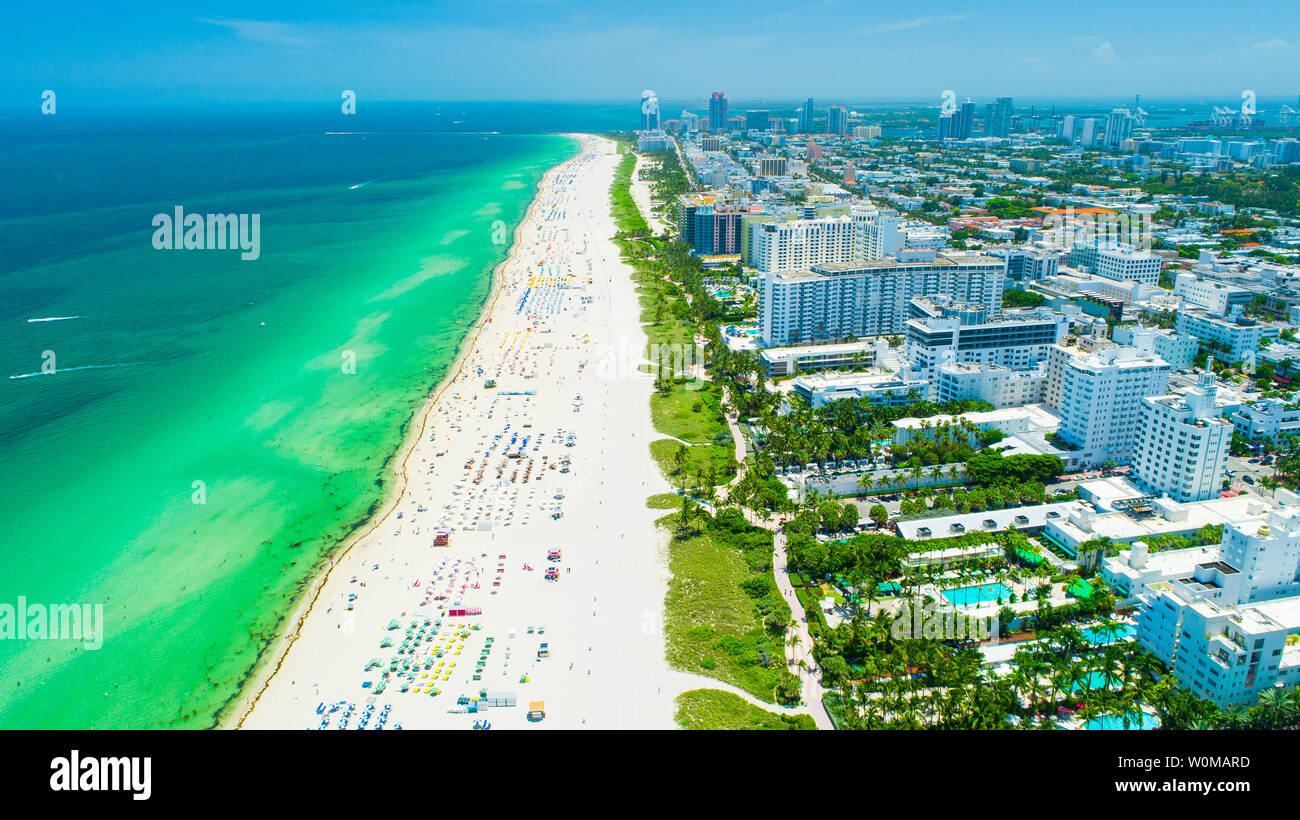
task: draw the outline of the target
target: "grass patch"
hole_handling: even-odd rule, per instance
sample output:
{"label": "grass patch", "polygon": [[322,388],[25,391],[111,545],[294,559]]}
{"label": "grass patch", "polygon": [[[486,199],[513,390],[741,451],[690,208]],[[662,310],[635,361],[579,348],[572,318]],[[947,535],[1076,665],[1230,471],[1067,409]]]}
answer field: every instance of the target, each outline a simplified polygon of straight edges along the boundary
{"label": "grass patch", "polygon": [[646,500],[646,507],[652,509],[676,509],[681,507],[681,500],[680,496],[669,493],[662,493],[649,496]]}
{"label": "grass patch", "polygon": [[786,715],[770,712],[754,705],[731,692],[709,689],[698,689],[681,693],[676,699],[677,706],[676,721],[685,730],[815,730],[816,726],[810,715]]}
{"label": "grass patch", "polygon": [[[737,467],[733,448],[710,444],[686,447],[687,457],[684,467],[687,487],[699,485],[698,476],[703,475],[704,482],[708,483],[711,475],[713,486],[724,485],[735,476]],[[661,439],[651,443],[650,451],[665,477],[677,484],[682,483],[674,457],[681,444],[673,439]]]}
{"label": "grass patch", "polygon": [[[775,702],[777,685],[792,676],[785,668],[784,635],[791,618],[790,610],[776,586],[771,570],[772,533],[760,528],[747,526],[742,519],[729,531],[711,521],[705,530],[675,534],[669,546],[669,566],[671,573],[666,600],[666,631],[669,663],[676,668],[707,675],[731,683],[765,701]],[[660,520],[676,530],[680,513]],[[798,683],[793,688],[797,700]]]}
{"label": "grass patch", "polygon": [[702,389],[687,389],[677,384],[666,394],[655,392],[651,398],[652,419],[655,429],[664,434],[692,443],[726,443],[731,441],[730,433],[720,410],[721,392],[712,382],[698,382]]}
{"label": "grass patch", "polygon": [[632,153],[625,153],[615,173],[610,192],[611,196],[611,211],[619,230],[637,236],[644,236],[650,233],[649,227],[635,203],[630,190],[631,179],[636,162],[636,155]]}

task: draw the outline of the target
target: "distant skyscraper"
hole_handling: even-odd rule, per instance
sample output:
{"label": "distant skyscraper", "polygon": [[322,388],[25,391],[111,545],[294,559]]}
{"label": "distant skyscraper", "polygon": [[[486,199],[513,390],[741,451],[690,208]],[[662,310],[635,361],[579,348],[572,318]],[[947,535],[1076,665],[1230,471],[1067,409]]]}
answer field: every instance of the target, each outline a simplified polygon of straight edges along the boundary
{"label": "distant skyscraper", "polygon": [[761,131],[765,131],[769,129],[770,113],[768,110],[750,110],[745,112],[745,128]]}
{"label": "distant skyscraper", "polygon": [[1061,121],[1059,136],[1067,141],[1068,143],[1073,144],[1075,140],[1075,131],[1076,119],[1074,115],[1065,115]]}
{"label": "distant skyscraper", "polygon": [[990,104],[989,113],[985,126],[985,135],[999,137],[1009,137],[1010,133],[1012,113],[1012,98],[1008,97],[997,98],[996,103]]}
{"label": "distant skyscraper", "polygon": [[1133,132],[1133,119],[1129,110],[1125,108],[1115,108],[1107,118],[1104,143],[1107,148],[1114,150],[1118,150],[1123,142],[1131,137]]}
{"label": "distant skyscraper", "polygon": [[970,138],[973,132],[976,104],[968,100],[962,103],[955,117],[954,125],[955,131],[953,138],[961,140]]}
{"label": "distant skyscraper", "polygon": [[942,114],[939,119],[937,138],[942,141],[954,138],[953,132],[954,124],[954,116],[950,114]]}
{"label": "distant skyscraper", "polygon": [[712,93],[709,106],[709,124],[711,132],[718,133],[726,130],[728,121],[727,106],[727,99],[724,92],[718,91]]}
{"label": "distant skyscraper", "polygon": [[815,114],[814,99],[810,97],[806,99],[800,112],[799,123],[799,131],[802,133],[812,133],[814,129],[814,120]]}
{"label": "distant skyscraper", "polygon": [[833,106],[827,109],[827,133],[841,135],[846,134],[848,130],[848,110],[843,106]]}
{"label": "distant skyscraper", "polygon": [[660,123],[659,103],[654,90],[644,90],[641,96],[641,130],[660,130]]}
{"label": "distant skyscraper", "polygon": [[1097,135],[1097,127],[1099,120],[1095,118],[1085,118],[1082,123],[1082,128],[1079,143],[1086,147],[1092,147],[1096,141]]}

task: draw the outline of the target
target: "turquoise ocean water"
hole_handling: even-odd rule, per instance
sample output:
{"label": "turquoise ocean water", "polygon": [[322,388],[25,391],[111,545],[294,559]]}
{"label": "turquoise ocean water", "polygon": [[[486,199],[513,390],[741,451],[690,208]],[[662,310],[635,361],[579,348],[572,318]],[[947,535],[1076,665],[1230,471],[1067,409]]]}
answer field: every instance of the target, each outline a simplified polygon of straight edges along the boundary
{"label": "turquoise ocean water", "polygon": [[[385,469],[421,401],[441,379],[489,290],[490,279],[545,170],[576,152],[575,140],[542,132],[621,125],[612,112],[572,107],[412,104],[362,107],[354,118],[309,108],[220,112],[138,112],[0,117],[0,601],[104,605],[104,646],[94,651],[75,641],[0,640],[0,728],[208,727],[235,697],[316,567],[382,498]],[[151,219],[180,205],[189,213],[260,213],[260,259],[245,262],[232,250],[155,250]],[[55,373],[41,373],[52,355]]]}

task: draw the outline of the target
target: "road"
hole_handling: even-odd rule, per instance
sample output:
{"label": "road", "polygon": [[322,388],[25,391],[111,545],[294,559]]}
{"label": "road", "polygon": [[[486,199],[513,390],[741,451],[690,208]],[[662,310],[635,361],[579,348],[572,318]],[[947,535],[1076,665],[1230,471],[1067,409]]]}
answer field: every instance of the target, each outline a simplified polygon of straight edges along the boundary
{"label": "road", "polygon": [[[1227,468],[1232,484],[1232,489],[1245,492],[1267,500],[1271,499],[1272,494],[1261,486],[1261,480],[1274,474],[1274,465],[1253,464],[1249,463],[1249,458],[1229,456],[1227,460]],[[1254,483],[1248,483],[1242,479],[1247,475],[1251,476]]]}

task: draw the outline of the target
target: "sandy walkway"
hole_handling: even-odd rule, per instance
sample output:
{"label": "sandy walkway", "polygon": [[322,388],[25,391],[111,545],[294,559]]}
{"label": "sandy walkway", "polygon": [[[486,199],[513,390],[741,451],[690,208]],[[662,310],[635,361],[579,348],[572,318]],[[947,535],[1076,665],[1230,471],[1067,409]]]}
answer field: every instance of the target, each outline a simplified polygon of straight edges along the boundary
{"label": "sandy walkway", "polygon": [[[645,496],[670,490],[649,455],[651,382],[634,369],[645,342],[629,269],[619,261],[607,196],[617,161],[612,141],[583,136],[583,153],[547,173],[509,259],[497,270],[498,295],[457,376],[438,395],[406,464],[405,487],[395,506],[337,561],[287,650],[252,707],[233,716],[245,728],[376,728],[467,728],[484,718],[495,728],[671,728],[674,697],[685,685],[664,661],[662,615],[666,578],[665,533],[656,530]],[[515,694],[517,706],[468,715],[458,697],[475,698],[483,690]],[[529,724],[524,713],[531,700],[546,701],[546,720]],[[437,529],[450,530],[449,546],[433,546]],[[542,577],[550,566],[558,569],[556,581]],[[560,561],[547,560],[554,548],[563,551]]]}

